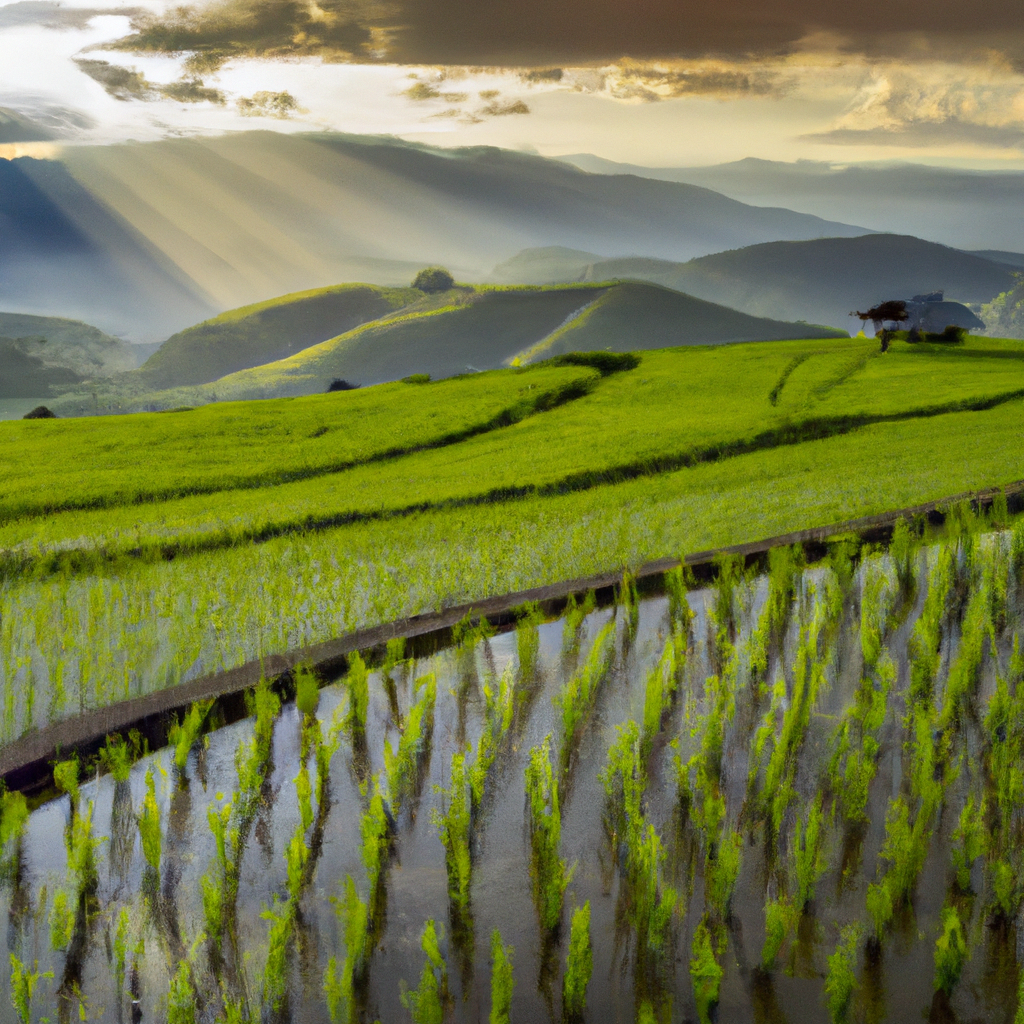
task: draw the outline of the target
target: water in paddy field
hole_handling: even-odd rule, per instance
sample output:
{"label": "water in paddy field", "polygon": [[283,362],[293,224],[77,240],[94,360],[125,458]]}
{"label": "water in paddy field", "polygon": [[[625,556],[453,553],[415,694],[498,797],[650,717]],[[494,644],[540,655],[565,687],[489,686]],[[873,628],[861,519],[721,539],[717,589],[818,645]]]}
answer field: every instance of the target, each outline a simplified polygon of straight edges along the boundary
{"label": "water in paddy field", "polygon": [[[685,669],[650,747],[642,812],[662,843],[664,858],[654,870],[660,897],[674,889],[678,899],[657,941],[638,951],[638,884],[600,773],[625,721],[643,722],[648,681],[681,622],[664,596],[641,599],[633,627],[629,606],[593,610],[574,634],[561,620],[503,633],[390,669],[395,705],[381,671],[370,672],[364,745],[345,731],[329,766],[329,803],[311,824],[303,831],[297,787],[304,717],[288,702],[274,721],[268,769],[252,814],[240,828],[237,905],[219,946],[208,939],[201,876],[215,878],[216,848],[208,818],[238,787],[236,751],[253,737],[254,718],[215,730],[194,746],[180,774],[170,748],[136,762],[126,783],[92,776],[81,785],[79,819],[92,804],[97,886],[54,950],[54,906],[63,890],[76,907],[64,836],[71,814],[67,794],[31,813],[21,840],[20,872],[3,886],[8,951],[40,972],[29,1020],[225,1021],[224,997],[245,997],[252,1020],[331,1021],[323,980],[331,957],[344,966],[347,929],[333,902],[350,875],[361,900],[369,899],[361,824],[375,785],[385,786],[385,739],[396,749],[418,695],[415,680],[433,672],[437,682],[432,734],[394,823],[393,847],[381,866],[382,892],[363,977],[353,980],[352,1020],[412,1021],[401,994],[418,986],[426,959],[419,943],[427,919],[437,923],[449,990],[444,1020],[487,1021],[491,1010],[491,931],[513,948],[512,1021],[560,1021],[571,911],[589,901],[593,963],[585,1019],[594,1022],[646,1019],[695,1022],[700,1014],[690,969],[695,930],[706,921],[722,974],[714,1020],[731,1023],[829,1022],[830,965],[845,926],[859,921],[850,999],[830,1013],[856,1021],[1011,1022],[1017,1009],[1017,911],[1020,901],[1019,807],[998,803],[985,715],[999,676],[1010,677],[1013,639],[1023,610],[1006,534],[955,545],[954,577],[941,611],[930,742],[953,752],[930,775],[943,780],[939,807],[919,825],[926,838],[908,904],[896,907],[874,942],[867,887],[887,874],[882,851],[890,802],[903,794],[913,817],[919,805],[908,714],[910,636],[925,607],[940,548],[920,551],[909,587],[901,591],[892,559],[870,555],[844,584],[830,568],[802,571],[760,676],[750,668],[751,637],[766,620],[770,597],[768,577],[738,580],[731,598],[734,632],[715,638],[725,607],[715,589],[690,590]],[[561,856],[572,869],[558,932],[542,933],[531,886],[532,847],[524,775],[532,749],[549,737],[556,776],[563,720],[556,698],[611,620],[614,652],[561,782]],[[485,723],[485,683],[494,693],[506,668],[515,680],[515,713],[498,746],[472,830],[470,902],[465,916],[454,910],[435,814],[447,809],[453,754],[468,747],[471,764]],[[863,824],[847,823],[832,761],[839,728],[865,678],[878,680],[896,675],[875,734],[878,749]],[[819,798],[823,814],[809,901],[792,913],[775,961],[763,966],[766,898],[798,898],[796,823],[805,827]],[[275,1013],[267,993],[268,907],[281,914],[289,893],[285,849],[299,829],[311,851],[284,947],[285,998]],[[948,678],[963,665],[975,594],[987,587],[990,626],[961,716],[942,720]],[[723,695],[721,767],[714,783],[692,772],[689,810],[681,804],[676,761],[704,750],[715,694]],[[949,905],[960,914],[966,959],[948,995],[936,987],[936,943]],[[159,878],[146,864],[138,824],[152,767],[161,828]],[[739,836],[739,869],[729,902],[717,908],[710,890],[717,852],[735,829]],[[955,883],[956,850],[963,848],[961,812],[970,797],[986,801],[980,846],[969,851],[963,887]],[[349,708],[349,687],[340,679],[321,690],[317,714],[326,736]],[[1014,875],[1009,913],[994,912],[996,857],[1006,858]],[[861,618],[866,609],[888,652],[866,670]],[[708,792],[725,799],[722,822],[701,826]],[[0,1021],[19,1021],[4,970]],[[765,807],[790,785],[776,836]],[[519,668],[529,629],[538,629],[536,665]],[[801,724],[795,710],[815,665],[820,669]],[[766,794],[774,749],[784,770]],[[801,669],[801,644],[815,648]],[[1008,581],[1004,614],[999,580]],[[181,1017],[175,999],[195,1012]]]}

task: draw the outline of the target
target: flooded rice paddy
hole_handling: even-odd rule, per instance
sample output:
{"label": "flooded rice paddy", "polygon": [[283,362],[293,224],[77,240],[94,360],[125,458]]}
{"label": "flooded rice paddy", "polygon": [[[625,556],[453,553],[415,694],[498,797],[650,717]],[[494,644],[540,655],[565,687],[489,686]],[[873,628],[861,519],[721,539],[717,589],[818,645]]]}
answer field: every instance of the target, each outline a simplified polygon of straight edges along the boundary
{"label": "flooded rice paddy", "polygon": [[[252,717],[195,738],[186,725],[174,745],[107,773],[82,767],[80,782],[57,770],[65,790],[20,819],[17,798],[4,802],[2,899],[11,964],[0,1020],[399,1022],[502,1020],[501,946],[512,963],[511,1021],[572,1020],[565,994],[573,912],[587,905],[592,965],[581,1020],[816,1024],[830,1020],[1008,1022],[1018,1013],[1018,916],[1021,900],[1024,715],[1016,700],[1024,663],[1014,648],[1023,613],[1018,536],[970,533],[926,546],[905,545],[855,559],[839,543],[828,560],[805,569],[786,551],[760,576],[725,560],[717,588],[670,574],[666,594],[637,598],[628,581],[613,607],[579,606],[553,622],[526,608],[517,628],[496,634],[468,624],[454,647],[410,661],[393,644],[386,662],[312,689],[304,676],[296,700],[281,704],[267,687],[253,698]],[[439,938],[431,960],[421,942],[428,921]],[[578,948],[572,978],[588,973]]]}

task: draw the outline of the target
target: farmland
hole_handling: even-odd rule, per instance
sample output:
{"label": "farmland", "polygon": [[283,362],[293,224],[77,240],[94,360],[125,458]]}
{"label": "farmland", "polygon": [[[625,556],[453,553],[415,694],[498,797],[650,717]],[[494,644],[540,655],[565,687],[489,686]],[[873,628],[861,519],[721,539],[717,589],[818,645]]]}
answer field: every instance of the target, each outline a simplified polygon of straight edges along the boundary
{"label": "farmland", "polygon": [[884,356],[865,338],[646,352],[633,369],[546,364],[428,384],[401,384],[252,406],[225,404],[180,413],[4,424],[3,555],[5,609],[0,638],[0,730],[7,741],[38,724],[363,627],[473,599],[878,512],[1024,478],[1020,431],[1024,368],[1020,344],[980,338],[961,348],[897,344]]}
{"label": "farmland", "polygon": [[1012,925],[1020,904],[1021,588],[1024,530],[998,501],[986,521],[958,505],[938,536],[902,522],[887,551],[840,539],[823,562],[805,566],[800,549],[774,549],[765,574],[722,559],[713,585],[700,587],[680,569],[667,574],[664,594],[638,599],[627,577],[611,607],[582,598],[554,622],[525,606],[510,631],[465,622],[440,654],[416,657],[396,642],[369,668],[356,654],[336,679],[298,670],[290,702],[261,682],[248,697],[249,718],[202,735],[205,704],[181,715],[166,749],[147,755],[128,738],[109,737],[96,769],[65,759],[54,769],[58,794],[30,814],[19,793],[4,796],[2,815],[11,1001],[23,1020],[99,1011],[115,1019],[134,1004],[148,1020],[442,1021],[517,1020],[769,1020],[808,1024],[916,1018],[1012,1020],[1020,1007]]}

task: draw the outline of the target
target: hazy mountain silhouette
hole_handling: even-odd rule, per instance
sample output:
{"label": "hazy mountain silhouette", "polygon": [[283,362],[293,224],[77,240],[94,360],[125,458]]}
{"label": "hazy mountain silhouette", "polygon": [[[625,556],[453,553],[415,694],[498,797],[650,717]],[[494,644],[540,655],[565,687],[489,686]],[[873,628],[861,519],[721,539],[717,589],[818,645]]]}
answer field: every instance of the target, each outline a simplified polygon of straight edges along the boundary
{"label": "hazy mountain silhouette", "polygon": [[558,245],[606,255],[632,251],[675,261],[761,241],[861,234],[863,229],[784,210],[752,207],[700,187],[625,176],[590,175],[553,159],[487,147],[443,150],[382,137],[254,132],[207,138],[179,138],[150,143],[66,148],[58,161],[21,159],[0,165],[0,306],[84,318],[108,331],[127,332],[137,339],[163,337],[216,313],[274,295],[355,280],[379,284],[408,284],[418,267],[440,261],[463,279],[481,279],[494,264],[529,246]]}
{"label": "hazy mountain silhouette", "polygon": [[[548,280],[599,281],[630,278],[650,281],[754,315],[781,320],[804,320],[850,330],[860,326],[848,314],[888,298],[908,298],[919,293],[944,289],[947,298],[967,303],[983,303],[1013,285],[1013,267],[913,237],[881,234],[858,237],[767,243],[715,254],[680,263],[646,258],[626,257],[596,262],[581,268],[564,259],[565,274]],[[527,254],[520,254],[518,261],[509,261],[494,270],[509,281],[509,265],[519,269],[522,277],[536,283]],[[551,262],[538,253],[535,258],[541,267]]]}
{"label": "hazy mountain silhouette", "polygon": [[635,174],[656,179],[694,184],[710,188],[743,202],[761,206],[777,206],[864,225],[876,230],[909,234],[969,250],[1017,250],[1024,235],[1024,172],[967,170],[911,164],[859,165],[836,167],[831,164],[804,160],[789,163],[750,158],[730,163],[701,167],[652,168],[610,161],[587,153],[559,158],[589,171],[614,175]]}

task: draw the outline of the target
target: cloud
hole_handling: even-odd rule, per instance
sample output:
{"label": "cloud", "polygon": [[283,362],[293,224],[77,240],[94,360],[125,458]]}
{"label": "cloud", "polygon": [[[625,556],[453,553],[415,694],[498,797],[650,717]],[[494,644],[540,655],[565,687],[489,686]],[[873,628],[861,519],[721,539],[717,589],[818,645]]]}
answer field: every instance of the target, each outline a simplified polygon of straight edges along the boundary
{"label": "cloud", "polygon": [[162,97],[186,103],[210,102],[222,106],[226,101],[224,94],[219,90],[205,86],[202,80],[196,77],[187,77],[169,84],[159,84],[151,82],[138,70],[97,59],[78,58],[74,61],[82,71],[101,85],[110,96],[122,101],[158,99]]}
{"label": "cloud", "polygon": [[50,142],[56,140],[74,137],[82,130],[93,127],[94,121],[80,112],[35,101],[27,101],[23,110],[0,108],[0,144],[5,145],[25,143]]}
{"label": "cloud", "polygon": [[237,101],[238,112],[243,116],[251,117],[258,116],[286,119],[296,113],[303,113],[294,97],[288,92],[257,91],[252,97],[240,97]]}
{"label": "cloud", "polygon": [[[560,69],[557,78],[552,75],[549,80],[579,91],[603,94],[621,100],[655,101],[686,96],[698,96],[724,98],[779,95],[793,87],[794,77],[781,62],[735,61],[714,60],[657,62],[625,60],[601,69],[584,68]],[[545,81],[526,75],[527,80]]]}
{"label": "cloud", "polygon": [[143,13],[143,8],[84,8],[68,7],[54,0],[21,0],[0,7],[0,30],[10,28],[31,25],[38,25],[55,29],[81,29],[88,25],[91,20],[98,16],[114,14],[124,16],[137,17]]}
{"label": "cloud", "polygon": [[1014,150],[1024,146],[1024,76],[1003,61],[962,66],[940,63],[894,66],[871,65],[845,112],[826,130],[802,136],[806,139],[844,145],[869,145],[923,147],[965,146]]}

